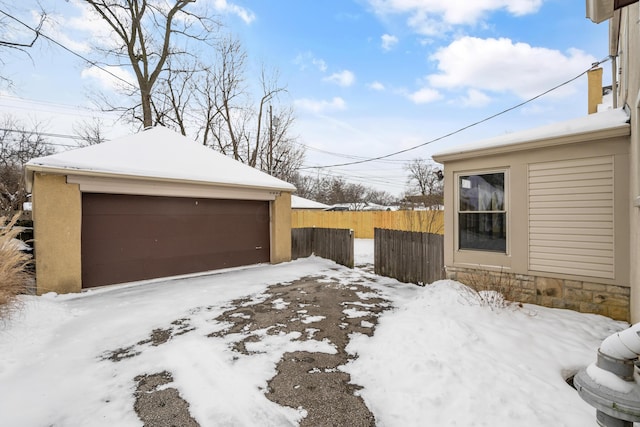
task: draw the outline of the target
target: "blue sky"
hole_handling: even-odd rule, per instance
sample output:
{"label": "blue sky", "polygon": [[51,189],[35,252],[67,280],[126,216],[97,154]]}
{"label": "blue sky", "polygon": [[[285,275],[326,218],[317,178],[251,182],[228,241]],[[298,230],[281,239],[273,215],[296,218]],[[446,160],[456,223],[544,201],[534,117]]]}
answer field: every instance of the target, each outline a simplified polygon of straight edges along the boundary
{"label": "blue sky", "polygon": [[[305,173],[335,175],[399,195],[407,188],[404,163],[415,158],[428,158],[438,150],[587,114],[586,76],[522,107],[460,133],[388,159],[344,167],[318,167],[381,156],[427,143],[520,103],[574,77],[608,55],[606,23],[597,25],[585,18],[584,0],[235,0],[197,0],[197,6],[215,9],[227,30],[242,42],[254,71],[263,64],[280,70],[280,82],[289,88],[284,101],[295,107],[297,141],[307,148]],[[12,91],[4,89],[0,98],[0,110],[44,121],[49,132],[72,133],[73,123],[100,113],[92,112],[88,95],[97,89],[108,90],[109,80],[78,58],[49,43],[37,43],[28,56],[16,52],[5,57],[1,69],[15,82]],[[95,31],[83,16],[79,1],[41,0],[42,5],[54,19],[44,29],[45,33],[81,55],[90,55],[88,42]],[[0,4],[0,8],[34,26],[34,1],[28,0],[17,6]],[[610,84],[610,63],[604,63],[605,84]],[[114,126],[113,137],[129,132],[129,128]]]}

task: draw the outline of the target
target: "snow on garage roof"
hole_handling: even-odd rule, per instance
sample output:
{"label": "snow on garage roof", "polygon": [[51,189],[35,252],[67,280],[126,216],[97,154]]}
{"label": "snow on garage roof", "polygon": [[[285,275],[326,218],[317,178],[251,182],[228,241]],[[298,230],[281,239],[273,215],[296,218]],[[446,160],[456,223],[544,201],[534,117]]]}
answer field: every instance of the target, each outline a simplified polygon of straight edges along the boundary
{"label": "snow on garage roof", "polygon": [[[596,132],[620,130],[621,134],[630,133],[629,116],[627,111],[622,108],[617,108],[604,111],[582,117],[545,126],[503,135],[469,144],[454,147],[437,153],[432,156],[436,161],[451,160],[480,154],[485,150],[489,155],[498,152],[512,151],[525,148],[527,144],[573,136],[580,136],[581,140],[587,140],[596,138]],[[588,138],[591,133],[594,138]]]}
{"label": "snow on garage roof", "polygon": [[230,158],[167,128],[158,126],[138,133],[99,144],[33,159],[27,163],[27,178],[31,183],[33,171],[39,170],[73,174],[89,174],[135,178],[196,182],[284,191],[292,191],[296,189],[293,185]]}
{"label": "snow on garage roof", "polygon": [[308,199],[300,197],[301,196],[291,195],[291,205],[293,209],[325,209],[331,207],[325,204]]}

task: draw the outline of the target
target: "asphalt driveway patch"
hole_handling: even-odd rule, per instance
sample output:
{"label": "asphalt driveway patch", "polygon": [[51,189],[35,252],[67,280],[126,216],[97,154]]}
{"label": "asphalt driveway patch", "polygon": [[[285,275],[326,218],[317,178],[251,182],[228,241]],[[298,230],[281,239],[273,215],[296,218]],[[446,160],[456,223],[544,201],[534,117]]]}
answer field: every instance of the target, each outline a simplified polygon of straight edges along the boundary
{"label": "asphalt driveway patch", "polygon": [[137,388],[134,394],[136,399],[134,409],[138,416],[143,422],[145,427],[197,427],[200,425],[189,415],[189,404],[180,395],[177,389],[165,386],[173,381],[173,376],[168,372],[164,371],[158,373],[138,376],[134,379],[137,383]]}
{"label": "asphalt driveway patch", "polygon": [[303,352],[285,353],[277,366],[277,374],[268,383],[267,398],[281,405],[305,409],[308,415],[301,421],[300,426],[375,426],[375,419],[357,392],[361,387],[351,383],[350,375],[340,370],[340,366],[346,364],[352,357],[345,351],[351,334],[356,333],[372,336],[380,314],[390,307],[390,303],[381,297],[370,288],[358,283],[343,284],[326,278],[308,277],[289,283],[270,286],[265,293],[265,297],[255,300],[245,299],[232,302],[233,309],[224,312],[215,320],[229,323],[229,328],[214,335],[242,334],[243,338],[234,343],[234,350],[248,355],[247,344],[259,340],[260,334],[266,330],[268,334],[299,333],[299,340],[329,341],[336,350],[335,354]]}
{"label": "asphalt driveway patch", "polygon": [[[276,367],[276,375],[270,379],[264,392],[266,397],[277,404],[305,411],[306,415],[300,422],[300,426],[375,426],[375,418],[357,392],[362,388],[351,382],[350,375],[339,368],[355,358],[345,350],[352,334],[373,335],[380,314],[391,307],[391,303],[363,282],[352,281],[347,284],[320,275],[270,286],[261,294],[232,301],[225,305],[223,313],[211,320],[222,327],[209,335],[210,338],[224,338],[232,351],[246,355],[268,351],[258,344],[267,336],[286,335],[290,340],[322,342],[330,352],[297,351],[284,353]],[[189,413],[189,403],[182,398],[176,388],[170,387],[173,378],[169,371],[153,373],[144,373],[133,379],[136,384],[134,411],[147,427],[184,426],[199,426]],[[190,333],[195,330],[188,315],[162,327],[150,331],[148,337],[132,345],[103,353],[100,358],[116,363],[139,355],[149,346],[161,346],[176,336]],[[194,309],[198,312],[212,309],[203,307]]]}

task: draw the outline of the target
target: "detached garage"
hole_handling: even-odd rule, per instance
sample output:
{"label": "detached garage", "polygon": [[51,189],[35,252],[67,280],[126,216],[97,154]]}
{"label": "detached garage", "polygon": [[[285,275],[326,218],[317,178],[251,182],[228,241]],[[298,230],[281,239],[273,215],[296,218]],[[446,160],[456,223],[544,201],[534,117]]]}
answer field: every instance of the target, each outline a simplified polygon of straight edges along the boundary
{"label": "detached garage", "polygon": [[32,191],[36,264],[36,284],[38,294],[54,291],[60,293],[77,292],[85,288],[261,263],[276,263],[290,260],[291,194],[293,186],[196,143],[166,128],[158,127],[125,138],[32,160],[26,166],[27,190]]}

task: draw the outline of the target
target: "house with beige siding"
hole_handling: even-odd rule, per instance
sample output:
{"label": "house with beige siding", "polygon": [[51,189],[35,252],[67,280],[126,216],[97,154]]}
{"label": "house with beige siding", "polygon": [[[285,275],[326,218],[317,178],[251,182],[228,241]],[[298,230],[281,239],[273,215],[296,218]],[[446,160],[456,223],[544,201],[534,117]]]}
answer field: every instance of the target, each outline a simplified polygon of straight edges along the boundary
{"label": "house with beige siding", "polygon": [[[438,153],[432,157],[445,166],[445,265],[448,277],[466,282],[481,272],[508,279],[514,290],[514,299],[549,306],[601,314],[617,319],[635,322],[640,321],[640,142],[637,113],[640,108],[640,46],[639,5],[637,1],[614,10],[612,2],[610,16],[604,20],[609,22],[613,76],[620,79],[613,82],[613,108],[599,112],[592,106],[588,115],[572,120],[474,143]],[[601,83],[596,89],[601,100]]]}

